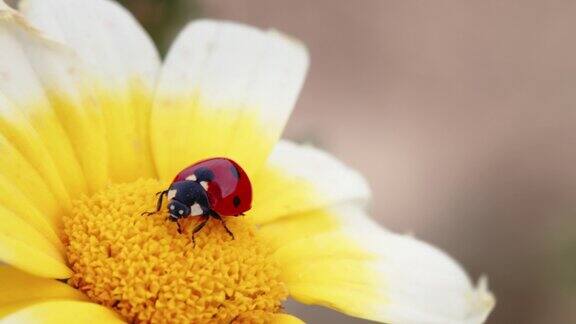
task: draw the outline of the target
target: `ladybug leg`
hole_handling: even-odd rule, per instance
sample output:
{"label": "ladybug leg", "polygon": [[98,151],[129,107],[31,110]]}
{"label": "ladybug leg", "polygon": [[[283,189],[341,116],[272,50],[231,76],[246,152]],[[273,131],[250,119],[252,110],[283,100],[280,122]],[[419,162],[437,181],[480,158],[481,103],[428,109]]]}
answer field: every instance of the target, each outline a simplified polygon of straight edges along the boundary
{"label": "ladybug leg", "polygon": [[177,226],[177,229],[179,234],[182,234],[183,232],[182,227],[179,221],[176,222]]}
{"label": "ladybug leg", "polygon": [[157,193],[156,194],[158,197],[156,209],[155,211],[147,212],[143,212],[142,215],[146,215],[148,216],[160,211],[160,210],[162,206],[163,198],[168,192],[168,190],[165,190]]}
{"label": "ladybug leg", "polygon": [[209,218],[204,216],[202,221],[197,225],[195,227],[192,232],[192,241],[195,248],[195,234],[201,230],[206,224],[208,222]]}
{"label": "ladybug leg", "polygon": [[236,239],[235,238],[233,234],[229,229],[226,224],[224,220],[219,214],[212,210],[210,212],[210,216],[211,216],[216,219],[220,221],[227,232],[232,238],[232,239]]}

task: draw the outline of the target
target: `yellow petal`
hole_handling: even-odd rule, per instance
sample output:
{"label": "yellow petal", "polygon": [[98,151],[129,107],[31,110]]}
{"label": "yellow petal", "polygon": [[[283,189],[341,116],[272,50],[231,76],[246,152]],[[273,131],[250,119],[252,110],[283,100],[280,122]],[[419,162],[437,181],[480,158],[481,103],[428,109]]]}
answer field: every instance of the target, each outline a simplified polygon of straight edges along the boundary
{"label": "yellow petal", "polygon": [[4,318],[4,317],[21,309],[39,302],[46,301],[43,299],[39,300],[31,300],[19,301],[0,305],[0,320]]}
{"label": "yellow petal", "polygon": [[53,245],[62,249],[63,250],[62,244],[56,230],[58,222],[54,218],[40,212],[30,199],[19,190],[16,186],[6,179],[6,177],[0,174],[0,206],[5,207],[46,237]]}
{"label": "yellow petal", "polygon": [[[306,212],[302,212],[285,216],[264,224],[261,224],[259,234],[274,248],[280,247],[290,242],[296,241],[305,238],[312,238],[316,235],[324,233],[345,231],[351,228],[363,228],[376,226],[374,222],[363,213],[362,203],[342,203],[331,206]],[[259,214],[249,214],[258,219]]]}
{"label": "yellow petal", "polygon": [[[286,141],[280,141],[274,149],[265,167],[253,179],[254,192],[253,209],[249,212],[251,219],[260,224],[272,222],[276,220],[281,221],[283,217],[296,215],[303,218],[300,214],[321,210],[333,205],[349,202],[366,203],[370,196],[370,191],[366,182],[360,174],[342,163],[329,154],[309,146],[299,145]],[[323,213],[320,211],[315,214]]]}
{"label": "yellow petal", "polygon": [[52,298],[61,298],[79,300],[87,300],[86,296],[81,292],[62,282],[56,280],[37,277],[8,266],[0,266],[0,305],[4,306],[10,304],[21,302]]}
{"label": "yellow petal", "polygon": [[353,316],[390,323],[481,323],[486,319],[494,305],[494,298],[483,282],[476,288],[458,263],[439,250],[412,237],[395,234],[379,228],[367,219],[360,207],[356,211],[349,209],[346,214],[351,222],[337,231],[314,235],[286,242],[275,252],[275,257],[281,265],[282,278],[287,285],[292,297],[304,303],[327,306]]}
{"label": "yellow petal", "polygon": [[[40,38],[35,33],[29,32],[21,35],[19,39],[27,54],[37,76],[41,79],[45,95],[69,140],[87,183],[86,186],[93,191],[102,187],[109,181],[107,158],[107,150],[102,115],[94,93],[90,89],[90,79],[81,67],[81,60],[68,48],[62,45],[57,45]],[[78,188],[70,187],[70,195],[73,197],[79,194]]]}
{"label": "yellow petal", "polygon": [[68,190],[68,195],[85,191],[85,179],[70,140],[58,119],[46,90],[48,80],[43,75],[38,73],[40,65],[58,64],[53,56],[45,53],[46,41],[41,40],[39,34],[26,25],[22,18],[12,11],[3,10],[0,20],[0,48],[2,48],[2,58],[0,62],[0,72],[4,77],[0,79],[0,103],[2,107],[0,117],[0,130],[11,142],[16,144],[18,148],[29,161],[42,175],[58,198],[64,201],[68,200],[66,191],[62,191],[62,183]]}
{"label": "yellow petal", "polygon": [[[321,209],[315,211],[305,212],[282,218],[277,220],[260,226],[259,235],[273,248],[278,248],[289,242],[312,236],[320,233],[332,231],[339,229],[342,226],[337,217],[334,216],[330,210],[325,210]],[[250,212],[248,217],[259,216],[258,213]]]}
{"label": "yellow petal", "polygon": [[294,316],[287,314],[281,313],[275,315],[272,322],[274,324],[304,324],[304,322],[298,318]]}
{"label": "yellow petal", "polygon": [[130,181],[143,176],[155,176],[150,153],[149,134],[149,120],[153,89],[160,61],[153,43],[129,12],[113,1],[93,0],[80,2],[67,0],[30,0],[21,2],[21,9],[26,18],[46,35],[70,47],[77,58],[73,69],[58,69],[72,71],[74,75],[63,75],[54,73],[57,69],[43,63],[40,70],[59,77],[50,79],[51,98],[59,108],[60,120],[72,138],[90,184],[97,183],[92,189],[102,188],[108,177],[115,181]]}
{"label": "yellow petal", "polygon": [[[18,108],[8,101],[0,90],[0,140],[5,147],[7,142],[11,146],[13,151],[18,150],[18,155],[25,159],[30,168],[35,169],[30,171],[19,170],[29,175],[32,174],[38,177],[41,175],[41,181],[46,183],[37,189],[39,195],[31,198],[37,199],[49,196],[50,198],[42,204],[41,209],[48,215],[52,216],[60,210],[57,204],[57,200],[65,205],[68,203],[69,197],[67,190],[60,177],[57,167],[39,135],[23,113]],[[10,176],[19,175],[10,169],[6,169]]]}
{"label": "yellow petal", "polygon": [[124,323],[111,309],[93,303],[67,300],[50,300],[28,306],[17,311],[1,319],[3,323],[31,323],[53,324],[70,323]]}
{"label": "yellow petal", "polygon": [[169,52],[160,76],[151,119],[153,152],[158,171],[162,179],[169,179],[182,168],[201,159],[219,156],[225,156],[236,160],[252,177],[264,162],[279,137],[290,114],[299,92],[307,69],[308,61],[306,50],[298,43],[274,31],[261,31],[248,26],[227,22],[203,20],[191,24],[182,31]]}
{"label": "yellow petal", "polygon": [[65,262],[64,258],[60,250],[32,227],[11,212],[1,207],[0,208],[0,242],[0,261],[4,262],[29,273],[44,277],[55,278],[67,278],[71,273]]}
{"label": "yellow petal", "polygon": [[293,241],[332,231],[343,230],[350,226],[372,226],[373,222],[362,214],[360,207],[366,205],[370,196],[370,191],[366,182],[362,176],[327,153],[309,146],[299,145],[285,141],[280,141],[270,157],[265,168],[254,179],[254,197],[253,208],[248,213],[251,220],[260,225],[260,234],[274,249]]}
{"label": "yellow petal", "polygon": [[[304,263],[317,258],[334,259],[343,259],[358,260],[362,261],[375,259],[374,254],[364,249],[356,242],[339,230],[308,236],[303,236],[278,247],[274,254],[276,259],[283,263],[295,263],[293,264]],[[307,247],[314,247],[309,249]]]}
{"label": "yellow petal", "polygon": [[[320,305],[328,307],[350,315],[373,320],[387,322],[387,319],[374,314],[388,303],[387,297],[381,293],[378,287],[378,277],[370,265],[372,261],[353,245],[346,248],[344,242],[350,242],[343,235],[336,236],[337,240],[317,238],[315,243],[319,243],[322,247],[318,248],[307,240],[301,240],[306,249],[296,252],[290,246],[283,250],[283,255],[289,254],[287,259],[294,260],[289,264],[281,261],[283,268],[282,278],[288,287],[291,297],[305,304]],[[305,254],[303,258],[298,258],[298,254]],[[342,252],[342,257],[337,253]]]}
{"label": "yellow petal", "polygon": [[[0,173],[5,180],[3,181],[8,187],[4,190],[10,190],[10,185],[17,188],[23,194],[28,197],[31,203],[49,219],[52,224],[57,224],[59,215],[61,210],[56,199],[52,194],[49,188],[44,181],[45,179],[28,161],[5,137],[0,134],[0,169]],[[17,205],[16,196],[7,196],[4,200],[11,199],[13,203]]]}

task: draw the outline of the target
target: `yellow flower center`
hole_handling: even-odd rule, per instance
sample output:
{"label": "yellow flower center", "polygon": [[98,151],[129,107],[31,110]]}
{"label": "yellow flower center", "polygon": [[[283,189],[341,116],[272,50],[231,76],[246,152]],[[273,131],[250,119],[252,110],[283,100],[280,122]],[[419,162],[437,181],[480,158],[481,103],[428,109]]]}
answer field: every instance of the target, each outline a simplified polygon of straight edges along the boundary
{"label": "yellow flower center", "polygon": [[163,189],[158,181],[152,180],[139,180],[133,183],[113,185],[89,198],[83,197],[74,202],[73,211],[64,217],[64,227],[68,261],[74,273],[68,283],[84,292],[95,302],[111,307],[131,322],[256,322],[269,322],[273,314],[281,311],[281,303],[287,296],[287,288],[281,280],[278,265],[272,261],[270,249],[260,240],[248,219],[230,217],[226,218],[227,225],[234,234],[234,241],[226,232],[219,222],[212,220],[196,235],[196,247],[191,243],[191,231],[199,217],[193,217],[181,222],[185,233],[179,234],[175,223],[166,220],[165,209],[150,216],[142,216],[141,212],[155,208],[155,193]]}

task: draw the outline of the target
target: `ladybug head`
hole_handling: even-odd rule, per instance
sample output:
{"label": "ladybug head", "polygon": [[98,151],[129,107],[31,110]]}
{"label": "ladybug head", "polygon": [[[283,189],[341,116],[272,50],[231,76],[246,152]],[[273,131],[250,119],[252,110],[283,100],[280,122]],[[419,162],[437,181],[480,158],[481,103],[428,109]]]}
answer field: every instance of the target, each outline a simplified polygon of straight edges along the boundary
{"label": "ladybug head", "polygon": [[172,199],[169,203],[168,205],[169,215],[170,220],[176,222],[179,218],[183,218],[189,216],[191,212],[191,210],[188,206],[181,202],[175,199]]}
{"label": "ladybug head", "polygon": [[173,183],[168,190],[168,197],[169,201],[168,206],[169,217],[171,221],[176,221],[181,218],[185,218],[191,216],[197,216],[205,214],[205,211],[210,208],[207,192],[201,184],[195,181],[190,180],[186,180]]}

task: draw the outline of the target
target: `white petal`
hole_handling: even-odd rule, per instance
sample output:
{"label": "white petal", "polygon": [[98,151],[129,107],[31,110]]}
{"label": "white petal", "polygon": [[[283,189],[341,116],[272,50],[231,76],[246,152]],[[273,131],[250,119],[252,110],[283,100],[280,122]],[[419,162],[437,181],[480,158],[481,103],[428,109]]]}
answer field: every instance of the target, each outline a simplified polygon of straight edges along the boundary
{"label": "white petal", "polygon": [[257,223],[265,223],[291,215],[295,215],[316,210],[345,202],[367,203],[370,197],[370,190],[366,181],[361,174],[344,164],[328,153],[307,145],[300,145],[287,141],[280,141],[273,150],[265,168],[253,178],[254,192],[253,210],[249,213]]}
{"label": "white petal", "polygon": [[459,264],[437,248],[408,236],[395,234],[377,227],[370,221],[361,208],[353,205],[340,206],[341,223],[350,222],[339,231],[329,232],[286,243],[275,252],[283,270],[283,277],[293,298],[305,303],[324,305],[354,316],[390,323],[482,323],[489,314],[494,305],[494,299],[483,281],[475,288]]}
{"label": "white petal", "polygon": [[159,58],[154,45],[151,40],[132,15],[126,10],[115,2],[107,0],[23,0],[20,4],[20,9],[33,25],[52,38],[73,48],[92,69],[92,72],[97,73],[107,85],[127,87],[132,78],[138,78],[148,86],[153,88],[159,65]]}
{"label": "white petal", "polygon": [[290,114],[301,88],[308,65],[307,53],[302,45],[275,31],[264,32],[248,26],[227,22],[203,20],[191,24],[179,35],[170,51],[163,67],[155,100],[152,122],[152,139],[155,158],[161,178],[170,178],[182,168],[200,159],[218,156],[224,156],[234,159],[252,176],[265,160],[279,137]]}
{"label": "white petal", "polygon": [[408,236],[384,232],[379,235],[363,237],[362,241],[373,241],[369,243],[378,252],[379,258],[374,265],[384,284],[381,291],[391,303],[376,311],[378,317],[387,318],[392,322],[409,323],[482,323],[489,314],[494,305],[494,298],[484,285],[474,287],[462,268],[456,262],[443,252],[432,246]]}
{"label": "white petal", "polygon": [[94,114],[103,118],[108,145],[108,161],[111,179],[118,181],[129,181],[143,175],[154,175],[154,170],[150,155],[149,140],[149,118],[152,94],[159,65],[159,57],[152,42],[130,13],[114,2],[106,0],[87,0],[83,1],[65,0],[24,0],[20,6],[25,16],[38,28],[49,37],[70,46],[82,61],[81,71],[89,76],[90,84],[84,89],[92,94],[97,105]]}

